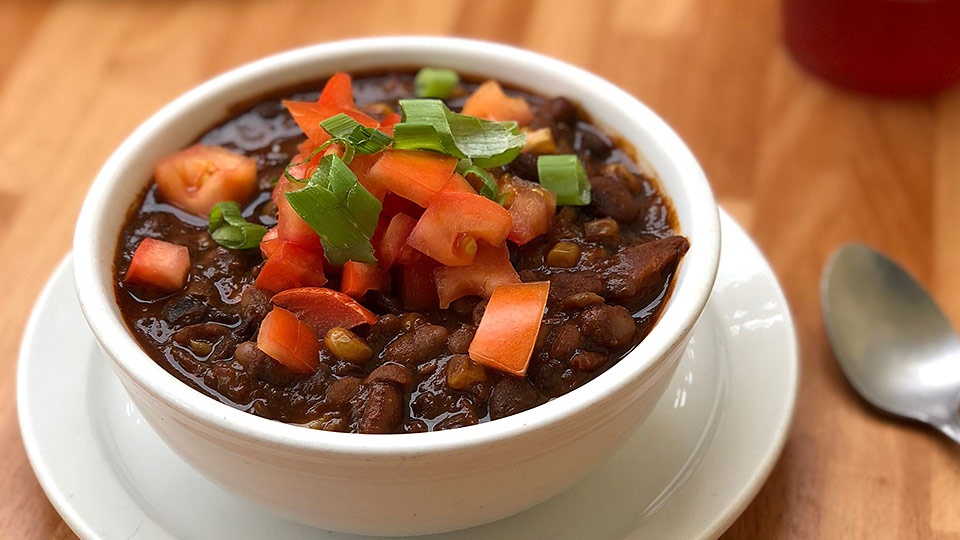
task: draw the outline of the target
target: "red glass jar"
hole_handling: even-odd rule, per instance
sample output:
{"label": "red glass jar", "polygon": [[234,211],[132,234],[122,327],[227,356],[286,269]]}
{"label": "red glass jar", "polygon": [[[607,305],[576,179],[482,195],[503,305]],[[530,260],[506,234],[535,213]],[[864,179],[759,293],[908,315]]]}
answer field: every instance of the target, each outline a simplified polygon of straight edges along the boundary
{"label": "red glass jar", "polygon": [[838,85],[849,89],[887,96],[921,96],[936,93],[960,81],[960,0],[782,0],[782,12],[787,46],[799,63],[812,72]]}

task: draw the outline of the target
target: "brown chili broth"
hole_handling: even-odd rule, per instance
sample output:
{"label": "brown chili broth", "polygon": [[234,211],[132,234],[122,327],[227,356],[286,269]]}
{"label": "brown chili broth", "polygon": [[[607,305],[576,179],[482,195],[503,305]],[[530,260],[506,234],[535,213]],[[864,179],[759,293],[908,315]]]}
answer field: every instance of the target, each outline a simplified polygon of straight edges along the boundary
{"label": "brown chili broth", "polygon": [[[230,406],[265,417],[299,424],[337,413],[322,404],[327,386],[337,378],[366,376],[376,366],[377,356],[362,370],[351,364],[336,360],[324,349],[320,368],[313,376],[284,375],[282,366],[273,366],[283,386],[252,377],[241,383],[243,367],[234,359],[233,350],[239,342],[256,339],[256,326],[239,315],[241,291],[254,283],[256,270],[263,260],[258,249],[235,251],[218,246],[209,236],[206,219],[190,214],[157,200],[155,184],[151,183],[131,210],[121,232],[114,263],[117,300],[127,325],[147,354],[166,370],[195,389]],[[275,95],[263,99],[201,136],[198,142],[226,147],[253,157],[258,163],[260,194],[242,210],[245,218],[269,227],[276,224],[276,210],[270,199],[271,188],[305,137]],[[412,371],[417,380],[412,391],[405,392],[405,419],[398,432],[449,428],[492,419],[486,399],[503,375],[487,368],[488,381],[462,391],[445,387],[443,368],[453,353],[447,348],[429,365]],[[620,164],[641,179],[644,212],[633,226],[621,226],[623,245],[676,235],[676,218],[668,200],[661,196],[656,180],[641,173],[626,142],[614,139],[586,121],[583,113],[572,134],[572,146],[591,175],[607,164]],[[541,337],[532,359],[529,378],[537,391],[537,405],[557,397],[595,378],[626,355],[649,332],[667,298],[673,275],[668,274],[652,302],[628,306],[637,324],[637,333],[628,345],[610,350],[587,343],[583,349],[609,354],[609,361],[593,371],[583,372],[553,361],[546,352],[551,332],[566,322],[574,322],[574,317],[550,303],[544,321],[551,330]],[[163,295],[121,282],[137,244],[148,236],[188,246],[192,266],[186,291]],[[412,73],[394,73],[385,75],[354,75],[354,91],[358,105],[385,101],[396,107],[397,98],[413,97]],[[546,267],[541,261],[551,244],[545,235],[520,248],[510,243],[511,259],[525,281],[568,271]],[[419,312],[429,323],[444,326],[451,332],[460,325],[471,324],[474,299],[455,302],[451,309]],[[182,295],[205,299],[206,311],[197,321],[189,316],[174,323],[164,316]],[[211,342],[210,353],[200,356],[173,337],[186,326],[208,325],[205,339]],[[524,96],[536,112],[546,99],[534,94],[508,87],[510,94]],[[396,302],[389,297],[363,303],[380,315]],[[318,91],[279,94],[286,99],[315,101]],[[459,110],[465,99],[461,96],[446,101],[452,110]],[[463,82],[466,96],[478,83]],[[354,329],[362,337],[368,337],[369,327]],[[345,428],[357,429],[355,414]],[[595,151],[597,138],[609,148]],[[332,277],[328,287],[339,288],[338,278]],[[586,220],[581,211],[572,222],[581,223]],[[317,81],[309,87],[320,89],[325,81]]]}

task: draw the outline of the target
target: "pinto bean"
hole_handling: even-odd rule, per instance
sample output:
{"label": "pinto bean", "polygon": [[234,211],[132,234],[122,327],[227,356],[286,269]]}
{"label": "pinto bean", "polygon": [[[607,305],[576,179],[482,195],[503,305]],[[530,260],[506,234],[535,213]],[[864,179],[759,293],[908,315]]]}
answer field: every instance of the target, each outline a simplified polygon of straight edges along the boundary
{"label": "pinto bean", "polygon": [[602,366],[608,359],[608,357],[602,353],[590,351],[578,351],[573,357],[570,362],[573,367],[580,371],[589,372],[594,371]]}
{"label": "pinto bean", "polygon": [[550,345],[549,353],[551,357],[561,360],[565,360],[569,358],[580,345],[581,339],[580,332],[574,324],[568,323],[561,324],[554,334],[552,343]]}
{"label": "pinto bean", "polygon": [[346,377],[333,381],[328,387],[326,393],[326,400],[335,406],[340,407],[348,406],[350,402],[359,392],[363,383],[362,379],[355,377]]}
{"label": "pinto bean", "polygon": [[453,353],[460,354],[466,354],[475,334],[476,327],[468,325],[461,325],[458,329],[450,333],[448,337],[448,347]]}
{"label": "pinto bean", "polygon": [[613,349],[628,345],[636,332],[636,324],[630,313],[622,306],[612,306],[603,304],[587,306],[577,317],[584,336],[598,345]]}
{"label": "pinto bean", "polygon": [[235,361],[240,365],[244,372],[249,373],[254,376],[258,376],[263,371],[265,362],[269,359],[268,355],[260,350],[255,342],[249,340],[238,345],[235,351],[234,356]]}
{"label": "pinto bean", "polygon": [[242,291],[240,299],[240,316],[245,320],[249,320],[259,324],[272,308],[270,301],[270,295],[266,292],[253,286],[248,286]]}
{"label": "pinto bean", "polygon": [[394,363],[386,363],[379,366],[370,373],[366,378],[366,382],[370,383],[375,382],[385,382],[392,383],[403,389],[409,388],[414,382],[413,376],[409,370],[402,365]]}
{"label": "pinto bean", "polygon": [[401,335],[387,346],[384,352],[384,359],[411,367],[430,360],[438,355],[446,343],[448,332],[443,326],[429,324],[424,324],[414,330]]}
{"label": "pinto bean", "polygon": [[372,384],[361,417],[358,428],[359,433],[393,433],[402,422],[403,397],[400,389],[393,384],[379,381]]}
{"label": "pinto bean", "polygon": [[531,386],[527,380],[515,377],[505,376],[492,389],[489,402],[490,415],[493,420],[505,417],[530,409],[539,403],[539,397],[536,390]]}

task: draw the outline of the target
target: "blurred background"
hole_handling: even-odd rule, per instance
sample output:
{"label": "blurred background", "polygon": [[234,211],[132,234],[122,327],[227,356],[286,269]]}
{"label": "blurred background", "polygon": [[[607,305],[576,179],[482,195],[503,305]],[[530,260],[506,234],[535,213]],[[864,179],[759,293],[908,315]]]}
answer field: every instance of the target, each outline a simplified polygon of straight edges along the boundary
{"label": "blurred background", "polygon": [[[0,5],[0,254],[0,283],[6,284],[0,306],[0,432],[5,458],[0,461],[0,538],[70,538],[72,534],[44,497],[24,454],[15,414],[16,352],[31,305],[57,263],[70,251],[73,224],[88,185],[113,149],[140,123],[168,101],[211,76],[260,57],[294,47],[351,37],[402,34],[457,35],[517,45],[581,66],[621,86],[660,114],[686,141],[705,169],[721,206],[745,228],[772,264],[793,310],[801,348],[801,384],[794,425],[785,450],[766,485],[724,538],[898,537],[960,538],[960,460],[955,448],[931,432],[878,417],[865,408],[843,380],[827,344],[819,312],[819,274],[828,255],[844,241],[866,242],[897,258],[932,291],[957,327],[960,321],[960,88],[949,86],[892,92],[889,80],[879,89],[907,97],[879,97],[833,86],[800,65],[784,44],[784,6],[808,20],[805,64],[817,72],[815,49],[831,36],[813,33],[841,20],[838,36],[862,35],[855,10],[842,16],[827,13],[830,1],[800,0],[574,0],[371,0],[349,3],[320,0],[237,1],[1,0]],[[959,37],[958,0],[864,0],[858,8],[874,3],[950,4],[942,14]],[[847,58],[846,73],[869,60]],[[933,27],[923,22],[918,35],[929,37]],[[939,42],[919,47],[923,52],[946,46]]]}

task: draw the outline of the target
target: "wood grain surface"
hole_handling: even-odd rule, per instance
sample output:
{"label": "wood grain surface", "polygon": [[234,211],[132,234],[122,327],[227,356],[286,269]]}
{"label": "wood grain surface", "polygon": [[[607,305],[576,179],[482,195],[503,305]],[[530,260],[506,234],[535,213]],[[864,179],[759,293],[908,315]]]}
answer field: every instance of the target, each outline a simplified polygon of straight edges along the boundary
{"label": "wood grain surface", "polygon": [[70,248],[73,227],[84,193],[106,157],[132,129],[167,101],[209,77],[244,62],[292,47],[350,37],[390,34],[458,35],[515,44],[582,66],[618,84],[660,113],[688,143],[708,174],[719,201],[749,232],[774,267],[794,313],[800,342],[802,371],[795,419],[784,453],[760,493],[723,538],[960,538],[960,449],[928,429],[878,416],[860,402],[843,379],[827,343],[820,314],[819,275],[828,255],[844,241],[867,242],[897,258],[933,292],[957,327],[960,322],[960,88],[925,100],[883,100],[841,92],[802,72],[782,45],[778,3],[771,0],[523,0],[448,1],[378,0],[349,4],[315,0],[225,1],[2,0],[0,8],[0,282],[5,284],[0,310],[0,422],[0,538],[70,538],[72,534],[45,497],[29,465],[20,437],[15,404],[16,353],[28,314],[48,276]]}

